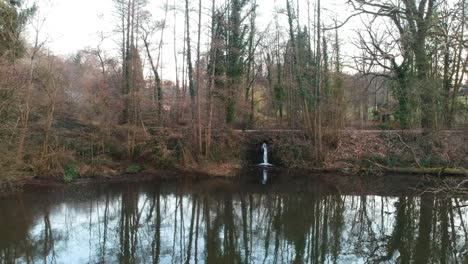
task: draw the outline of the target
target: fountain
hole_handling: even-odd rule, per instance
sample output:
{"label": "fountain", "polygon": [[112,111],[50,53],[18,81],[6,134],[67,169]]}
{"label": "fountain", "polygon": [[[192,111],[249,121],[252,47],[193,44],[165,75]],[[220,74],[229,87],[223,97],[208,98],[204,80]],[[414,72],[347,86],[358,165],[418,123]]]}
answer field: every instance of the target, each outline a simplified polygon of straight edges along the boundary
{"label": "fountain", "polygon": [[266,142],[264,142],[261,148],[263,152],[263,163],[261,163],[258,165],[263,167],[262,172],[261,184],[266,185],[268,181],[268,167],[273,165],[268,162],[268,146]]}
{"label": "fountain", "polygon": [[271,166],[273,165],[268,162],[268,147],[266,143],[265,141],[262,145],[263,155],[263,163],[259,164],[261,166]]}

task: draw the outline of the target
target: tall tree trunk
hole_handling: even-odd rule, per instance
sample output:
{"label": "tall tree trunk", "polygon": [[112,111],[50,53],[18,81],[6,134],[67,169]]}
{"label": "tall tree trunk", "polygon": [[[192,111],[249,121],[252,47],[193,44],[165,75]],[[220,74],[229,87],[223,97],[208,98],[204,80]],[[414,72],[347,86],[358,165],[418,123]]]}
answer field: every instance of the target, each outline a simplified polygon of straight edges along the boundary
{"label": "tall tree trunk", "polygon": [[145,47],[150,65],[153,73],[155,84],[154,82],[156,93],[156,98],[158,105],[158,120],[162,119],[161,118],[162,108],[162,84],[158,71],[158,66],[156,65],[155,64],[150,51],[149,42],[146,36],[141,39],[143,39],[143,43]]}
{"label": "tall tree trunk", "polygon": [[47,112],[46,124],[44,130],[44,137],[42,157],[45,160],[47,160],[48,153],[49,147],[49,142],[50,134],[54,118],[56,104],[58,91],[55,79],[55,76],[53,76],[53,72],[49,68],[49,74],[51,74],[50,78],[50,84],[45,84],[48,86],[50,85],[51,87],[46,87],[46,92],[48,96],[49,102]]}
{"label": "tall tree trunk", "polygon": [[463,64],[462,61],[462,54],[463,50],[466,50],[466,46],[462,43],[465,43],[465,36],[466,18],[465,13],[466,15],[466,0],[461,1],[462,6],[461,15],[462,13],[461,20],[461,28],[459,36],[461,39],[459,40],[458,55],[456,59],[456,63],[454,63],[453,70],[455,73],[455,79],[452,92],[450,101],[449,114],[447,124],[448,128],[452,127],[455,120],[456,104],[458,93],[464,79],[465,73],[466,71],[462,69],[467,69],[468,63],[468,55],[467,53]]}
{"label": "tall tree trunk", "polygon": [[200,70],[201,70],[200,59],[200,54],[201,32],[201,26],[202,2],[203,1],[199,0],[199,4],[198,17],[199,20],[198,27],[197,52],[197,86],[197,92],[196,90],[197,98],[197,139],[198,153],[201,155],[203,151],[202,144],[202,134],[201,113],[201,103],[200,96],[201,98],[201,93],[200,89],[201,85]]}
{"label": "tall tree trunk", "polygon": [[[255,82],[255,68],[254,70],[255,64],[255,51],[256,47],[254,47],[255,34],[256,28],[255,22],[256,16],[256,1],[252,1],[252,11],[251,15],[250,28],[248,50],[248,61],[247,68],[248,72],[246,76],[247,76],[246,93],[246,101],[248,101],[249,90],[251,94],[250,99],[250,109],[249,126],[252,127],[254,123],[255,113],[255,105],[254,100],[255,92],[254,94]],[[252,80],[249,79],[252,72]]]}
{"label": "tall tree trunk", "polygon": [[436,87],[430,83],[428,72],[429,72],[429,65],[426,50],[426,40],[428,32],[432,24],[433,14],[434,0],[426,0],[420,1],[419,6],[416,8],[416,2],[410,2],[406,0],[406,11],[409,16],[414,19],[415,23],[410,23],[410,29],[414,35],[413,49],[415,57],[415,64],[417,72],[417,77],[419,82],[420,96],[422,107],[421,127],[425,130],[434,128],[435,124],[436,102],[435,103]]}
{"label": "tall tree trunk", "polygon": [[189,90],[191,101],[191,115],[192,117],[191,122],[193,128],[193,123],[194,125],[196,111],[195,106],[195,98],[196,94],[194,85],[193,74],[193,69],[191,51],[190,25],[189,4],[189,0],[185,0],[185,7],[186,29],[186,49],[187,47],[186,54],[187,58],[188,74]]}
{"label": "tall tree trunk", "polygon": [[320,27],[321,23],[321,4],[320,0],[317,0],[317,25],[316,23],[317,29],[317,47],[316,56],[317,60],[316,65],[317,69],[316,80],[316,108],[317,126],[315,130],[316,132],[316,140],[317,138],[316,147],[317,151],[316,156],[319,159],[322,154],[322,133],[321,100],[322,97],[321,86],[322,85],[321,80],[322,70],[321,65],[322,61],[321,60],[321,48],[320,44],[321,38],[321,31]]}
{"label": "tall tree trunk", "polygon": [[210,56],[211,72],[208,72],[209,76],[208,88],[207,97],[207,125],[205,137],[205,155],[209,158],[211,144],[212,130],[213,103],[213,93],[215,85],[216,60],[217,54],[216,41],[218,38],[218,33],[216,27],[215,1],[216,0],[212,0],[212,10],[211,33]]}
{"label": "tall tree trunk", "polygon": [[[296,43],[295,33],[293,23],[293,15],[291,5],[289,1],[290,0],[286,0],[288,17],[289,28],[289,32],[291,43],[293,49],[292,56],[293,61],[292,65],[291,74],[295,77],[299,91],[302,107],[303,113],[302,117],[304,121],[306,129],[309,134],[312,128],[310,114],[308,107],[308,103],[306,98],[307,92],[305,91],[304,82],[302,74],[304,70],[300,64],[299,66],[299,59],[300,57],[298,43]],[[290,92],[290,100],[292,100],[292,95]]]}
{"label": "tall tree trunk", "polygon": [[44,43],[44,42],[40,43],[39,38],[41,26],[37,24],[35,27],[34,46],[30,55],[29,65],[29,69],[28,82],[25,96],[24,109],[21,114],[20,118],[20,122],[21,128],[19,134],[18,141],[18,145],[16,158],[17,162],[22,162],[24,155],[24,147],[25,143],[29,130],[29,122],[31,109],[33,88],[34,88],[35,59],[37,54],[41,49]]}
{"label": "tall tree trunk", "polygon": [[34,86],[33,79],[35,67],[34,60],[34,56],[31,56],[30,61],[29,78],[26,93],[26,97],[24,107],[24,112],[21,117],[21,128],[18,141],[17,157],[17,161],[19,162],[23,161],[24,151],[25,140],[29,130],[29,120],[31,108],[31,102],[33,87]]}
{"label": "tall tree trunk", "polygon": [[[166,0],[165,4],[164,17],[162,28],[161,30],[160,41],[158,48],[158,56],[157,65],[156,69],[159,69],[159,64],[161,63],[162,65],[162,57],[163,44],[164,34],[166,26],[167,20],[167,15],[169,6],[168,5],[168,0]],[[158,104],[158,119],[161,121],[162,116],[163,112],[163,101],[164,97],[162,89],[162,85],[159,76],[154,78],[157,82],[158,78],[160,83],[156,82]],[[162,67],[161,69],[161,77],[162,75]]]}
{"label": "tall tree trunk", "polygon": [[122,30],[126,31],[125,45],[124,43],[125,48],[125,57],[123,62],[124,86],[123,92],[124,100],[124,106],[122,118],[123,123],[129,123],[129,117],[130,99],[129,97],[132,89],[131,76],[131,64],[132,60],[131,55],[132,57],[131,46],[131,32],[132,28],[131,23],[131,16],[132,2],[133,1],[129,0],[126,5],[127,10],[122,10],[122,12],[126,13],[126,27]]}
{"label": "tall tree trunk", "polygon": [[[179,122],[180,124],[180,112],[182,112],[183,111],[181,101],[180,81],[179,76],[178,64],[177,43],[177,23],[174,23],[173,28],[174,33],[173,36],[174,45],[173,45],[175,73],[176,83],[176,95],[175,102],[173,105],[175,109],[175,116],[178,124]],[[175,7],[173,11],[174,13],[174,21],[177,21],[177,10]],[[174,8],[176,5],[176,0],[174,0],[173,5],[174,3]]]}

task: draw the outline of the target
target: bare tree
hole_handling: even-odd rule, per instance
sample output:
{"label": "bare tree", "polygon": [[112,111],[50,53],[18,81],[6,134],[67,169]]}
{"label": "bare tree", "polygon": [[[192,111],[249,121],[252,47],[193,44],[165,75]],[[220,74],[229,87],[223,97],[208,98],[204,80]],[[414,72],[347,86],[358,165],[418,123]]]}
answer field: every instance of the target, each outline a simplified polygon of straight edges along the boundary
{"label": "bare tree", "polygon": [[198,152],[201,154],[203,150],[202,145],[202,134],[201,113],[201,99],[200,101],[201,93],[200,89],[201,85],[201,68],[200,61],[201,51],[200,49],[201,41],[202,9],[202,2],[203,1],[199,0],[198,11],[198,27],[197,50],[197,70],[196,74],[197,82],[196,94],[197,100],[197,140]]}
{"label": "bare tree", "polygon": [[36,57],[41,50],[44,45],[48,39],[42,40],[40,34],[46,20],[46,18],[38,14],[33,21],[31,25],[33,29],[34,33],[34,44],[29,53],[29,74],[28,83],[23,104],[22,103],[20,112],[21,114],[19,124],[20,122],[20,130],[18,138],[17,161],[23,161],[24,149],[25,141],[28,134],[31,109],[32,101],[32,97],[34,86],[34,77],[35,69]]}

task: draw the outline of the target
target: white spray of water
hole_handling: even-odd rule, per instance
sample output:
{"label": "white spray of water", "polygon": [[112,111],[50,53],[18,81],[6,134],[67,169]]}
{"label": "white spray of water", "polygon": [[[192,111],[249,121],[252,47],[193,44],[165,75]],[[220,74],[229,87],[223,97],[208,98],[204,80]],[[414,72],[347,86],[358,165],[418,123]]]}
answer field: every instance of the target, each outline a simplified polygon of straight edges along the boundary
{"label": "white spray of water", "polygon": [[263,163],[259,164],[262,166],[271,166],[273,165],[268,162],[268,147],[266,143],[264,143],[262,144],[263,156]]}

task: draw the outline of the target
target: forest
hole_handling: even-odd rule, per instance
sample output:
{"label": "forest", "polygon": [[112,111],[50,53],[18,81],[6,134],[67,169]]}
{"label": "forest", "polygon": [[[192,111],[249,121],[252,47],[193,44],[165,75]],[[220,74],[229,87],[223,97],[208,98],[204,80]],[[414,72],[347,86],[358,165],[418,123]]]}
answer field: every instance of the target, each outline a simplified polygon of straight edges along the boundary
{"label": "forest", "polygon": [[325,168],[333,163],[339,168],[344,161],[358,167],[370,167],[374,170],[397,167],[420,169],[450,168],[463,175],[468,167],[468,67],[467,0],[341,0],[334,11],[322,0],[197,0],[108,0],[113,8],[109,11],[112,30],[95,32],[95,42],[66,56],[55,52],[47,35],[46,1],[0,0],[0,168],[0,183],[13,182],[36,176],[58,178],[68,182],[80,177],[97,177],[172,169],[211,171],[230,170],[253,160],[246,157],[264,141],[270,144],[279,166]]}

